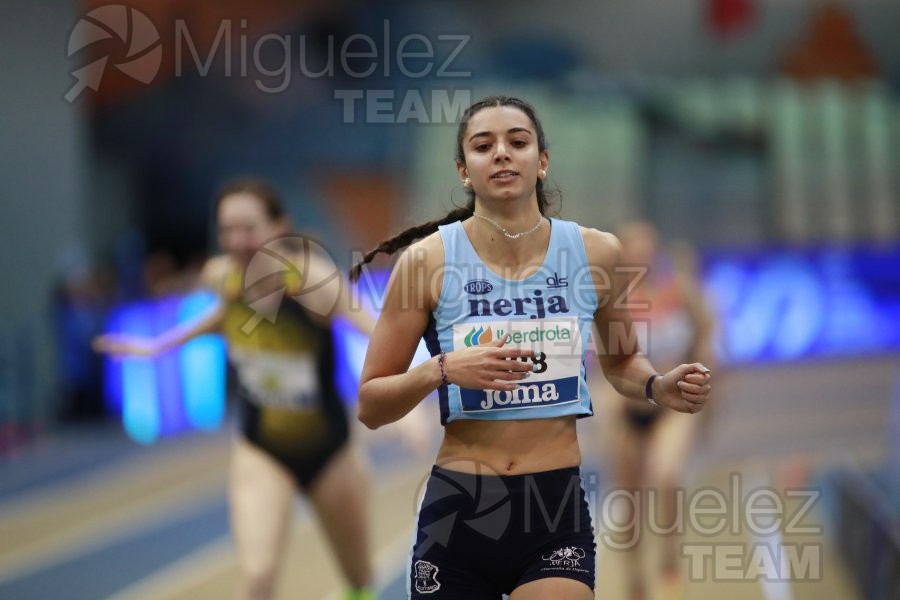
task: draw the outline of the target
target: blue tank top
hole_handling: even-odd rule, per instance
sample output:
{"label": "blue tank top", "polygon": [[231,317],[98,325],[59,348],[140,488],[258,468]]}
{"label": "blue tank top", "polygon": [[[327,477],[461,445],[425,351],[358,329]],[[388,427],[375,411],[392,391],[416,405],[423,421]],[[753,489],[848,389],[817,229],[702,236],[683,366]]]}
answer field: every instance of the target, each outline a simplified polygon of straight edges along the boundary
{"label": "blue tank top", "polygon": [[460,221],[439,227],[445,258],[442,290],[425,332],[425,342],[432,356],[490,341],[509,333],[506,346],[533,349],[536,356],[525,360],[535,365],[530,378],[518,382],[514,392],[461,388],[453,383],[438,388],[442,425],[461,419],[500,420],[549,418],[570,415],[587,416],[593,413],[585,377],[584,358],[598,301],[578,223],[551,218],[550,242],[544,262],[534,274],[522,280],[508,280],[494,273],[480,260]]}

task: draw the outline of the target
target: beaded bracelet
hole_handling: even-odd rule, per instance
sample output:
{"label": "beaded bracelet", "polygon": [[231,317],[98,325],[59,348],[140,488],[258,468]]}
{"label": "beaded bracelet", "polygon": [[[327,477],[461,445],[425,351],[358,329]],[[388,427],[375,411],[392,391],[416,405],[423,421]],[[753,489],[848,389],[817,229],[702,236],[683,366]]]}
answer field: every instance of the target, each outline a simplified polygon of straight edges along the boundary
{"label": "beaded bracelet", "polygon": [[445,386],[449,384],[446,374],[444,365],[445,357],[446,352],[441,351],[438,361],[440,369],[442,382]]}

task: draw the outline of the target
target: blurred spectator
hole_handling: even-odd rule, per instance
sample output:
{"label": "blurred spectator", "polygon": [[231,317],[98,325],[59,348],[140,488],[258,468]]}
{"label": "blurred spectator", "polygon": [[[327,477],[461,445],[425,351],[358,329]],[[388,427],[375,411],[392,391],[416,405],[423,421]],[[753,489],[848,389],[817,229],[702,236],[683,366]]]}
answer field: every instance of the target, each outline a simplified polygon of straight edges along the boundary
{"label": "blurred spectator", "polygon": [[81,245],[65,251],[60,261],[59,270],[59,282],[56,289],[53,305],[62,398],[61,417],[65,420],[77,420],[98,418],[103,415],[102,375],[102,360],[91,348],[91,340],[102,332],[115,287],[115,277],[111,269],[94,265]]}
{"label": "blurred spectator", "polygon": [[184,266],[179,266],[175,256],[166,249],[160,249],[152,252],[146,257],[143,263],[142,276],[145,294],[152,298],[158,298],[173,294],[186,293],[198,284],[200,274],[205,258],[198,255],[192,255]]}

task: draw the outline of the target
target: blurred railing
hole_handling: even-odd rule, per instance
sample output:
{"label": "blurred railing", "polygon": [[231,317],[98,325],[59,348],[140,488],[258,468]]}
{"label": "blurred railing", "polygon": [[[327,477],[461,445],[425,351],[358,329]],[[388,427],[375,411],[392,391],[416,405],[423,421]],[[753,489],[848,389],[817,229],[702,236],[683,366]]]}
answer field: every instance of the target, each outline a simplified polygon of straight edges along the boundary
{"label": "blurred railing", "polygon": [[[563,189],[563,216],[590,226],[610,229],[634,217],[652,218],[667,236],[683,237],[698,244],[742,244],[864,241],[897,239],[900,234],[900,176],[891,157],[900,155],[900,98],[882,81],[847,86],[836,82],[805,84],[786,79],[733,78],[707,79],[615,81],[599,89],[575,86],[570,94],[555,93],[543,86],[525,86],[500,83],[480,86],[473,96],[497,92],[522,95],[537,107],[551,146],[551,183]],[[464,197],[449,159],[454,147],[455,125],[442,127],[424,127],[418,132],[420,152],[416,153],[411,200],[415,214],[431,216],[452,197],[459,203]]]}
{"label": "blurred railing", "polygon": [[[866,600],[896,600],[900,595],[900,489],[890,490],[875,483],[879,474],[847,469],[833,476],[837,489],[838,547],[842,553],[843,557]],[[897,480],[888,478],[888,482]]]}
{"label": "blurred railing", "polygon": [[43,366],[38,351],[38,337],[37,328],[33,323],[21,321],[16,322],[0,321],[0,455],[25,439],[41,420],[43,414],[40,389],[52,382],[52,378]]}

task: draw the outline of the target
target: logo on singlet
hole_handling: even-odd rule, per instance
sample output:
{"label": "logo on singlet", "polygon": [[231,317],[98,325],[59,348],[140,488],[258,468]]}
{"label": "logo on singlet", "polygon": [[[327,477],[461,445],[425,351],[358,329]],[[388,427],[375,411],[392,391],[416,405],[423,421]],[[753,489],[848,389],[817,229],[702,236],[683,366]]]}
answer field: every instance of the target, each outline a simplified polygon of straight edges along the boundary
{"label": "logo on singlet", "polygon": [[[507,331],[498,327],[495,338],[500,339],[509,334],[509,342],[513,344],[532,344],[544,342],[567,341],[571,340],[571,330],[567,328],[537,326],[526,330],[516,331]],[[494,338],[492,328],[481,326],[477,327],[473,326],[463,341],[466,347],[476,346],[491,342]]]}
{"label": "logo on singlet", "polygon": [[465,346],[468,347],[489,343],[493,339],[492,334],[492,330],[489,325],[486,329],[482,326],[477,328],[473,326],[470,332],[465,336],[464,341]]}
{"label": "logo on singlet", "polygon": [[[564,296],[550,296],[544,299],[542,290],[533,290],[531,297],[517,298],[500,298],[492,302],[486,299],[468,299],[469,317],[494,316],[508,317],[513,316],[525,316],[532,309],[534,313],[529,315],[529,319],[543,319],[549,314],[564,314],[570,312]],[[530,310],[525,310],[527,305]]]}
{"label": "logo on singlet", "polygon": [[415,563],[414,567],[415,585],[417,592],[424,594],[430,594],[440,589],[440,583],[437,581],[436,576],[439,570],[438,567],[427,561],[420,560]]}
{"label": "logo on singlet", "polygon": [[557,273],[555,271],[553,275],[546,278],[546,281],[548,288],[561,288],[568,287],[567,277],[562,277]]}
{"label": "logo on singlet", "polygon": [[493,290],[493,285],[489,282],[485,280],[470,280],[465,285],[463,290],[470,294],[479,295],[487,294]]}
{"label": "logo on singlet", "polygon": [[486,411],[498,407],[515,407],[523,405],[547,403],[556,403],[560,398],[560,394],[555,383],[546,383],[541,385],[536,384],[530,385],[518,384],[515,390],[511,391],[499,390],[483,390],[484,398],[480,403],[480,407]]}

